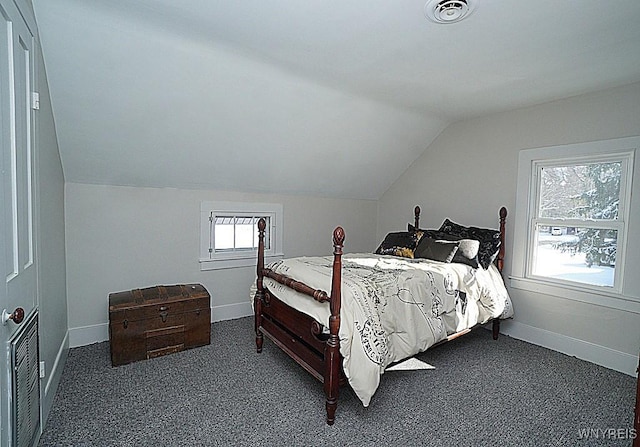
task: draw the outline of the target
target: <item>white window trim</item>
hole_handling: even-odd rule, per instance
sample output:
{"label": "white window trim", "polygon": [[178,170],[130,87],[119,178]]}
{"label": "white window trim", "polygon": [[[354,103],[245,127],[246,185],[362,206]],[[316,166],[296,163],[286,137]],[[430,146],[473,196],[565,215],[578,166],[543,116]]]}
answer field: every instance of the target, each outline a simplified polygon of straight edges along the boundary
{"label": "white window trim", "polygon": [[[640,313],[640,297],[630,296],[624,293],[623,277],[625,270],[626,249],[629,244],[629,217],[636,198],[631,195],[634,167],[636,175],[640,175],[636,166],[639,160],[635,155],[636,149],[640,147],[640,137],[630,137],[617,139],[525,150],[520,151],[519,158],[516,202],[518,206],[516,210],[512,264],[512,273],[510,277],[510,285],[515,288],[612,308]],[[537,166],[548,164],[557,164],[567,160],[575,161],[581,158],[588,160],[610,159],[614,156],[629,157],[626,166],[626,183],[621,184],[621,198],[625,193],[629,199],[629,206],[622,204],[619,210],[620,219],[624,224],[624,234],[619,234],[619,243],[618,248],[620,261],[616,263],[615,288],[602,287],[551,279],[546,277],[538,277],[531,274],[532,267],[529,262],[532,245],[530,218],[535,211],[538,184],[535,174]]]}
{"label": "white window trim", "polygon": [[213,201],[202,201],[200,215],[200,253],[199,262],[201,271],[256,266],[257,262],[257,250],[250,250],[227,253],[210,254],[210,217],[212,212],[216,214],[240,214],[267,215],[271,216],[270,225],[271,245],[269,249],[265,249],[265,263],[284,258],[283,248],[283,209],[282,204],[266,203],[233,202]]}

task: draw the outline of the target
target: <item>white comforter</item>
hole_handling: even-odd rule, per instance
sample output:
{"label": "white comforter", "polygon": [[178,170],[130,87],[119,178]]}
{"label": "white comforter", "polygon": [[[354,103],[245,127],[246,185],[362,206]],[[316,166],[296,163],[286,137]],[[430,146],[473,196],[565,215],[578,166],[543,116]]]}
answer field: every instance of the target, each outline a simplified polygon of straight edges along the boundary
{"label": "white comforter", "polygon": [[[500,274],[493,264],[488,270],[474,269],[462,264],[447,264],[433,261],[408,259],[391,256],[364,254],[343,255],[341,323],[339,332],[340,350],[344,360],[343,368],[350,385],[364,405],[368,406],[387,366],[424,350],[453,333],[497,317],[506,318],[513,316],[512,306]],[[314,288],[323,290],[330,294],[332,257],[302,257],[278,261],[268,265],[272,270],[291,277]],[[328,303],[319,303],[307,296],[294,291],[269,278],[264,278],[264,285],[285,303],[314,318],[328,327],[330,313]]]}

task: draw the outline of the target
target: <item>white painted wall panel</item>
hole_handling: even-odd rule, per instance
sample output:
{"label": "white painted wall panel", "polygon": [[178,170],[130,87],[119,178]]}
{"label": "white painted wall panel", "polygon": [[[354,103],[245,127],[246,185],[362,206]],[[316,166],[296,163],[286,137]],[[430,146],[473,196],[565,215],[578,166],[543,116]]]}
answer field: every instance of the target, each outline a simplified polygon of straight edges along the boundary
{"label": "white painted wall panel", "polygon": [[372,251],[378,247],[375,235],[377,201],[333,199],[302,196],[259,195],[216,191],[121,187],[67,183],[65,200],[69,325],[71,333],[82,327],[90,332],[94,329],[105,335],[105,325],[108,321],[108,293],[153,285],[199,282],[211,292],[215,320],[216,309],[225,306],[245,305],[249,303],[249,288],[255,279],[255,267],[209,271],[199,271],[199,236],[200,200],[213,200],[282,203],[284,210],[284,251],[286,256],[317,255],[330,255],[332,251],[332,232],[336,225],[342,225],[346,231],[345,252]]}

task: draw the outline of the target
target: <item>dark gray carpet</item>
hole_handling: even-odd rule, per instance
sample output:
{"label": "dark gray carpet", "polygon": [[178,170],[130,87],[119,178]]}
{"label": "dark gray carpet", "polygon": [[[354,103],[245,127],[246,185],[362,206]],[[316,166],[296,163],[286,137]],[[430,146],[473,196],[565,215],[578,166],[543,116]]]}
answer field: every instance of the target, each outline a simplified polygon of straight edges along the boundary
{"label": "dark gray carpet", "polygon": [[[108,342],[71,349],[40,446],[198,446],[233,445],[272,446],[367,446],[371,445],[480,446],[532,446],[631,445],[629,439],[615,439],[607,429],[632,429],[635,388],[635,378],[505,336],[494,342],[489,332],[481,329],[417,356],[437,368],[433,370],[386,372],[369,408],[364,408],[349,388],[342,388],[335,426],[326,426],[322,385],[265,339],[263,354],[255,353],[252,317],[212,324],[212,345],[114,368],[110,364]],[[587,430],[591,436],[587,439],[580,430]]]}

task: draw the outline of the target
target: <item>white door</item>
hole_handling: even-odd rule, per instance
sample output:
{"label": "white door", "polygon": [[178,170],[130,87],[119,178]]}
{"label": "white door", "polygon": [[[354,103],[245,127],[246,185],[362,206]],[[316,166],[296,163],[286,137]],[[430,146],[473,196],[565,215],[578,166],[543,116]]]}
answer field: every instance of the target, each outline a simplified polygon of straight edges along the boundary
{"label": "white door", "polygon": [[[0,41],[0,113],[1,147],[0,170],[1,174],[0,191],[1,202],[0,233],[0,311],[5,310],[4,315],[16,317],[23,308],[25,320],[37,307],[37,280],[35,258],[34,205],[34,160],[32,124],[33,120],[32,102],[33,56],[33,37],[12,0],[0,0],[0,16],[1,20]],[[11,444],[12,426],[10,407],[11,378],[9,342],[19,328],[18,318],[10,319],[3,318],[0,327],[0,346],[1,350],[0,375],[2,381],[1,414],[1,430],[0,445]]]}

